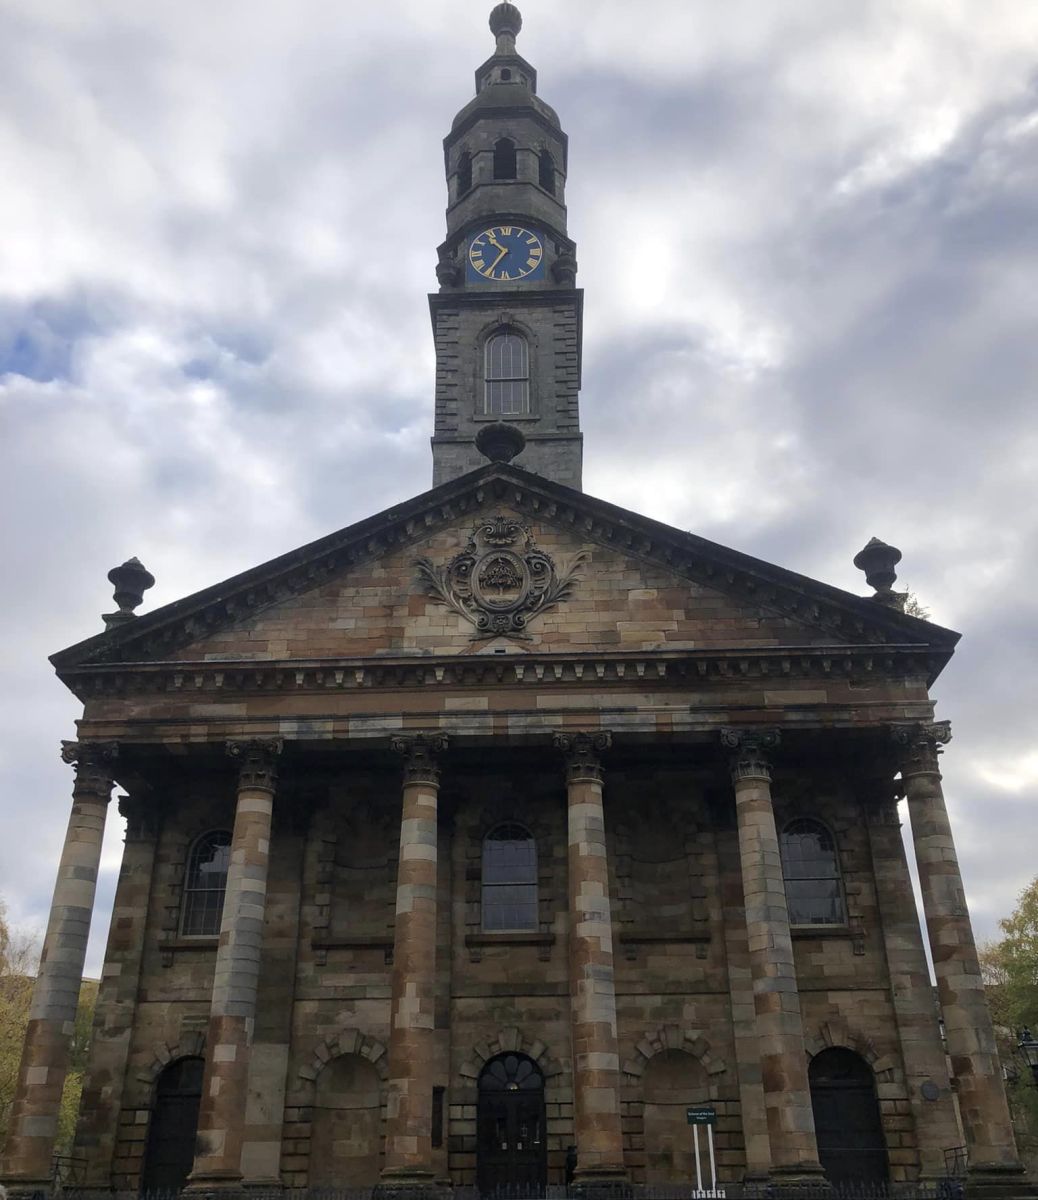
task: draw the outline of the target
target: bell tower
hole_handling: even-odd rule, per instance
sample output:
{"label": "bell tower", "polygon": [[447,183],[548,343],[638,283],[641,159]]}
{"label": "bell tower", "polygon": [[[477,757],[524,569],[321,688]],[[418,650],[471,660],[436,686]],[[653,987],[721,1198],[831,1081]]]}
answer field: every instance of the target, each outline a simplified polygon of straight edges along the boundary
{"label": "bell tower", "polygon": [[523,18],[512,3],[499,3],[490,14],[490,27],[496,39],[495,53],[475,71],[476,95],[457,115],[443,145],[448,193],[447,238],[438,249],[437,277],[441,288],[429,297],[436,352],[436,399],[433,450],[434,486],[486,464],[476,442],[481,430],[500,422],[513,426],[521,432],[526,445],[515,461],[519,466],[577,489],[581,487],[582,438],[577,407],[581,371],[582,291],[575,287],[577,267],[574,244],[567,236],[565,197],[568,143],[555,112],[537,96],[537,72],[515,49]]}

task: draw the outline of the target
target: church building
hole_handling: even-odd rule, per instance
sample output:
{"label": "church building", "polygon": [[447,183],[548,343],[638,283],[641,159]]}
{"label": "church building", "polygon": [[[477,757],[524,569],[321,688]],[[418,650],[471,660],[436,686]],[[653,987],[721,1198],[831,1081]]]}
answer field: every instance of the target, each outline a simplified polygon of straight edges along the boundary
{"label": "church building", "polygon": [[[456,1187],[523,1195],[636,1196],[640,1186],[684,1188],[716,1179],[729,1195],[850,1183],[920,1192],[966,1162],[966,1196],[1032,1197],[1016,1148],[941,782],[939,756],[951,735],[929,696],[960,635],[907,614],[894,584],[899,551],[875,539],[857,555],[869,594],[851,594],[584,494],[580,416],[582,297],[566,215],[567,137],[517,46],[520,12],[504,2],[489,17],[496,44],[444,142],[448,208],[430,305],[436,360],[432,490],[151,613],[134,614],[153,578],[135,558],[110,572],[118,605],[99,634],[52,656],[59,677],[85,707],[62,756],[73,767],[72,803],[1,1174],[13,1196],[46,1195],[105,823],[114,788],[127,828],[75,1146],[78,1187],[239,1197],[248,1189],[374,1189],[375,1196],[435,1196]],[[940,1005],[936,1004],[897,810],[905,797]]]}

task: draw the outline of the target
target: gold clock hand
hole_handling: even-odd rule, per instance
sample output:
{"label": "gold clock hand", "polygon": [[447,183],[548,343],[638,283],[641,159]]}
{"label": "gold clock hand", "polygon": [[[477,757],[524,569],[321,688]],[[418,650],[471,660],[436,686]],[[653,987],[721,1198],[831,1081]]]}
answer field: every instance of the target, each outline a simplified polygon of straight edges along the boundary
{"label": "gold clock hand", "polygon": [[497,257],[491,265],[489,271],[492,273],[503,257],[507,256],[508,252],[508,249],[504,247],[499,247],[500,252]]}

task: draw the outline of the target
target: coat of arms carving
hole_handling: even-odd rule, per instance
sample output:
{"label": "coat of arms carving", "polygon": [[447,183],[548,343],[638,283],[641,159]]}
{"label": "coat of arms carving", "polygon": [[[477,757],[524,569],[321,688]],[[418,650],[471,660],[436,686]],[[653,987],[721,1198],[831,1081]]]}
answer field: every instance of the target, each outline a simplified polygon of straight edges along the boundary
{"label": "coat of arms carving", "polygon": [[526,639],[525,627],[532,618],[557,606],[571,595],[586,554],[580,553],[561,571],[549,555],[535,546],[530,528],[518,519],[497,515],[476,523],[465,549],[442,567],[424,557],[416,560],[419,581],[427,594],[453,610],[474,626],[473,640],[503,636]]}

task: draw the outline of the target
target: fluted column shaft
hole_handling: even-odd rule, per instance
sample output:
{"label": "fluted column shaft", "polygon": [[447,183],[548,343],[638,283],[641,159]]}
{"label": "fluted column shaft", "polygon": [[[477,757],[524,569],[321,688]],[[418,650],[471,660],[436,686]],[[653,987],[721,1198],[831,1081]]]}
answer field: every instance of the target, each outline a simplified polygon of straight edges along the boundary
{"label": "fluted column shaft", "polygon": [[1016,1150],[992,1024],[984,994],[980,968],[938,766],[939,746],[951,739],[948,722],[895,729],[895,737],[901,748],[901,768],[907,800],[925,918],[944,1023],[946,1041],[968,1147],[970,1171],[1018,1173],[1021,1169]]}
{"label": "fluted column shaft", "polygon": [[779,741],[777,732],[723,730],[722,741],[733,752],[731,764],[736,808],[755,1014],[761,1061],[761,1074],[771,1151],[771,1175],[794,1177],[821,1175],[812,1110],[803,1027],[777,831],[771,798],[771,772],[766,752]]}
{"label": "fluted column shaft", "polygon": [[239,766],[236,808],[207,1034],[207,1046],[194,1166],[188,1189],[199,1192],[240,1183],[248,1074],[248,1058],[254,1030],[261,946],[263,932],[273,803],[276,786],[276,761],[283,745],[278,739],[234,741],[226,747]]}
{"label": "fluted column shaft", "polygon": [[62,1092],[70,1061],[72,1030],[74,1026],[92,916],[107,810],[113,784],[111,765],[116,753],[115,745],[62,742],[63,761],[76,765],[72,808],[59,866],[39,969],[34,988],[5,1151],[3,1175],[15,1193],[48,1188]]}
{"label": "fluted column shaft", "polygon": [[388,1096],[384,1169],[381,1190],[389,1191],[432,1186],[434,1179],[432,1141],[432,1090],[434,1082],[437,891],[437,849],[439,772],[435,757],[446,748],[446,735],[420,735],[393,739],[393,748],[405,757],[392,978],[391,1021],[388,1050]]}
{"label": "fluted column shaft", "polygon": [[569,979],[570,986],[576,1150],[575,1184],[593,1185],[597,1182],[624,1177],[620,1102],[619,1062],[608,868],[603,802],[603,776],[598,754],[610,745],[610,735],[605,731],[591,734],[556,734],[555,743],[566,755],[568,810]]}

